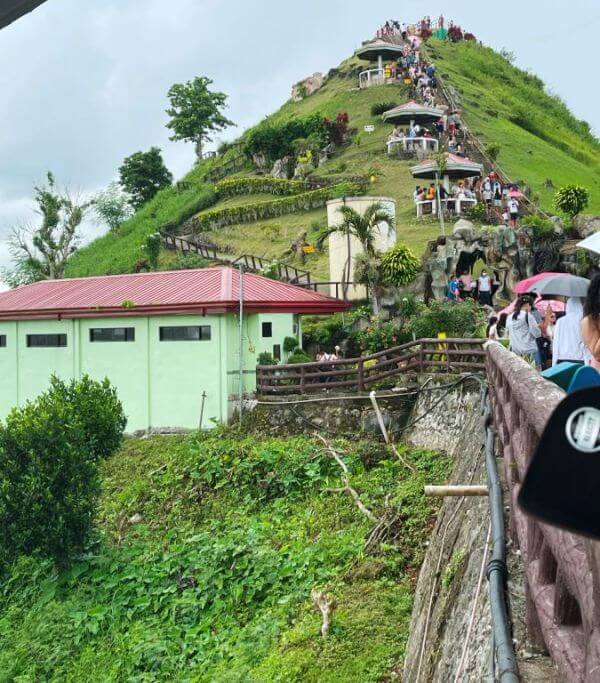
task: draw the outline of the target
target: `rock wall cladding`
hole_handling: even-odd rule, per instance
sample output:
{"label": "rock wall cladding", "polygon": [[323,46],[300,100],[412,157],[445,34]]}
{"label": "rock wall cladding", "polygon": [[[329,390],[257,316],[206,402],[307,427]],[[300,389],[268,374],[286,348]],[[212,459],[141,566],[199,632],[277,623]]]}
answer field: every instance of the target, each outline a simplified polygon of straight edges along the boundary
{"label": "rock wall cladding", "polygon": [[[452,498],[445,498],[432,533],[418,581],[405,660],[404,681],[408,683],[437,682],[459,681],[485,681],[488,675],[491,640],[491,628],[486,579],[483,575],[479,597],[475,603],[488,532],[489,519],[487,498]],[[406,441],[420,447],[442,450],[455,459],[451,483],[462,484],[486,484],[480,409],[479,383],[469,380],[448,392],[431,387],[432,391],[422,394],[416,403],[411,420],[423,415],[406,434]]]}

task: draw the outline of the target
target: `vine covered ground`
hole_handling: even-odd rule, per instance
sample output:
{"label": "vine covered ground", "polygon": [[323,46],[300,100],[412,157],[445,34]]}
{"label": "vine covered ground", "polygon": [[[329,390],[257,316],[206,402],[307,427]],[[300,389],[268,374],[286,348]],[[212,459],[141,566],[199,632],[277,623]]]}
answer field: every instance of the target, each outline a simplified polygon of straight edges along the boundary
{"label": "vine covered ground", "polygon": [[[402,664],[415,580],[435,511],[434,504],[422,496],[423,484],[445,482],[451,464],[445,456],[421,450],[402,450],[417,468],[414,474],[381,445],[338,441],[334,444],[350,470],[350,484],[376,518],[394,519],[388,535],[376,547],[364,545],[374,524],[345,492],[332,490],[342,488],[341,469],[321,442],[305,438],[259,438],[222,430],[209,434],[127,441],[122,450],[103,465],[103,490],[95,537],[87,552],[67,570],[57,571],[49,563],[29,558],[18,561],[0,588],[0,681],[273,681],[389,681]],[[310,600],[311,589],[318,589],[337,602],[328,638],[320,635],[321,617]]]}

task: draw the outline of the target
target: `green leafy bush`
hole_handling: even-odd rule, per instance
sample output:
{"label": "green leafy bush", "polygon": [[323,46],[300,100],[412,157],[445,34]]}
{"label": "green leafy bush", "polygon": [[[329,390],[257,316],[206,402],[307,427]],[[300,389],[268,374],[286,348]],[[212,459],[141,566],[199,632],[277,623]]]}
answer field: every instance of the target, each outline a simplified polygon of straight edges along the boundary
{"label": "green leafy bush", "polygon": [[398,106],[398,102],[394,101],[390,101],[388,102],[380,102],[374,103],[371,107],[370,112],[372,116],[379,116],[388,111]]}
{"label": "green leafy bush", "polygon": [[320,317],[311,319],[304,320],[302,326],[303,344],[303,348],[307,348],[310,346],[317,346],[324,350],[330,350],[347,338],[350,333],[350,326],[344,322],[344,316],[341,314],[336,314],[323,318]]}
{"label": "green leafy bush", "polygon": [[475,222],[484,222],[488,217],[487,208],[484,202],[479,202],[467,208],[465,212],[467,217],[471,220]]}
{"label": "green leafy bush", "polygon": [[381,267],[384,285],[402,287],[411,283],[417,275],[420,269],[420,262],[408,246],[401,244],[396,244],[381,255]]}
{"label": "green leafy bush", "polygon": [[283,341],[283,351],[287,353],[293,352],[299,345],[298,341],[296,337],[286,336]]}
{"label": "green leafy bush", "polygon": [[584,210],[588,206],[590,197],[589,192],[585,187],[573,184],[561,187],[556,193],[554,197],[553,203],[556,209],[557,209],[571,218],[573,218]]}
{"label": "green leafy bush", "polygon": [[363,330],[353,332],[350,336],[350,348],[352,356],[370,354],[405,343],[411,339],[410,335],[403,331],[393,320],[385,323],[373,324]]}
{"label": "green leafy bush", "polygon": [[328,200],[344,196],[361,195],[364,191],[362,186],[352,183],[341,183],[338,184],[267,202],[260,202],[224,208],[206,212],[198,215],[193,220],[194,228],[199,231],[211,230],[234,224],[253,222],[300,211],[310,210],[324,206]]}
{"label": "green leafy bush", "polygon": [[258,194],[262,193],[280,196],[295,195],[304,192],[308,189],[306,183],[301,181],[284,179],[265,176],[257,177],[248,176],[223,180],[217,183],[215,187],[215,191],[220,199],[241,195],[250,194]]}
{"label": "green leafy bush", "polygon": [[115,392],[107,381],[99,384],[86,377],[81,381],[67,384],[53,377],[49,389],[35,400],[11,412],[0,429],[0,566],[4,568],[21,555],[37,555],[50,558],[63,566],[84,548],[90,532],[96,501],[99,494],[98,461],[108,456],[119,446],[126,420]]}
{"label": "green leafy bush", "polygon": [[482,328],[485,324],[485,313],[472,299],[464,302],[431,301],[428,307],[423,308],[418,315],[410,319],[407,330],[417,338],[435,338],[440,333],[445,333],[447,337],[471,338],[480,336]]}
{"label": "green leafy bush", "polygon": [[273,356],[270,352],[265,352],[260,353],[257,358],[257,365],[261,366],[264,365],[276,365],[279,363]]}
{"label": "green leafy bush", "polygon": [[297,349],[287,358],[287,363],[291,364],[304,363],[312,362],[314,360],[309,356],[301,349]]}
{"label": "green leafy bush", "polygon": [[490,143],[485,146],[485,151],[487,155],[492,161],[496,161],[499,155],[501,150],[501,146],[497,143]]}
{"label": "green leafy bush", "polygon": [[554,233],[554,224],[549,220],[536,215],[527,215],[522,218],[521,223],[522,227],[530,228],[533,232],[535,237],[546,237]]}
{"label": "green leafy bush", "polygon": [[277,123],[266,121],[253,128],[246,134],[245,139],[244,151],[249,156],[263,154],[269,161],[273,162],[277,159],[294,154],[293,141],[302,138],[307,138],[313,134],[319,135],[324,146],[327,141],[327,132],[321,114],[317,113],[301,118],[294,118],[283,122]]}

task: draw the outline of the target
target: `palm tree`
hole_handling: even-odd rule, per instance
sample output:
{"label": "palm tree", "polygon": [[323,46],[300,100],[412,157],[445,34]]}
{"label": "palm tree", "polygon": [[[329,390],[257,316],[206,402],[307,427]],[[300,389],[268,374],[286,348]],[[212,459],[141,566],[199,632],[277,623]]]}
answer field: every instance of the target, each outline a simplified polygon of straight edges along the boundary
{"label": "palm tree", "polygon": [[[319,239],[321,245],[329,235],[336,232],[346,235],[348,252],[347,259],[344,269],[345,270],[344,297],[346,297],[347,289],[351,279],[351,265],[350,238],[354,237],[360,242],[364,254],[370,257],[376,257],[375,240],[381,223],[387,223],[391,228],[395,227],[395,221],[393,215],[379,202],[374,202],[361,214],[345,204],[338,209],[342,216],[342,223],[329,227],[322,233]],[[369,290],[374,315],[379,314],[379,303],[377,295],[375,282],[369,281]]]}

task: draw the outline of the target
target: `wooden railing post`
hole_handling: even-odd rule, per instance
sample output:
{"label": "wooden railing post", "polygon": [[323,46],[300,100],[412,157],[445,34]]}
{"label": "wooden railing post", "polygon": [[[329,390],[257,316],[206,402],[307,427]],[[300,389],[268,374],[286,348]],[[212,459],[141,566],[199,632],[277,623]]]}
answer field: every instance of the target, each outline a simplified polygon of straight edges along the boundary
{"label": "wooden railing post", "polygon": [[300,375],[301,373],[300,382],[300,393],[303,394],[305,393],[305,384],[306,380],[305,373],[306,371],[305,366],[302,365],[300,368]]}
{"label": "wooden railing post", "polygon": [[419,340],[418,344],[419,350],[419,372],[423,374],[424,368],[424,354],[423,341]]}
{"label": "wooden railing post", "polygon": [[358,369],[357,376],[358,384],[358,391],[364,391],[364,360],[361,358],[358,362]]}

